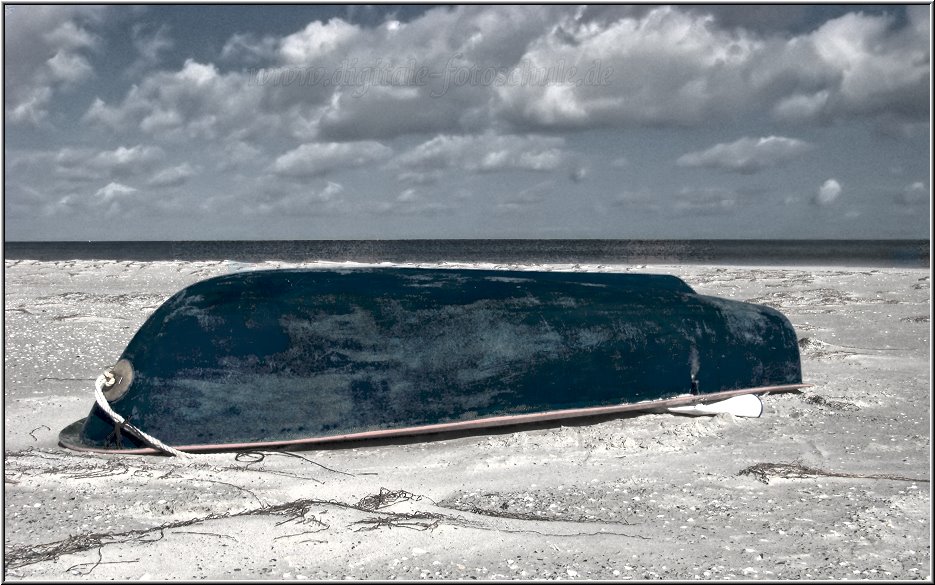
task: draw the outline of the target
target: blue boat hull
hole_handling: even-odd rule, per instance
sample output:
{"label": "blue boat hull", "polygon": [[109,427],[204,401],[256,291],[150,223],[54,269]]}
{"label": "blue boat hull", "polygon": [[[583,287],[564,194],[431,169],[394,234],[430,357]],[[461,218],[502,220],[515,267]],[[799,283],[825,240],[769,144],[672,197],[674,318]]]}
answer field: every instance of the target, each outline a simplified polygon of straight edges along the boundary
{"label": "blue boat hull", "polygon": [[[346,270],[285,270],[244,272],[198,282],[171,297],[145,322],[122,354],[120,363],[131,379],[109,405],[135,426],[173,446],[276,444],[434,428],[561,411],[576,411],[666,400],[685,395],[705,396],[753,388],[801,385],[801,371],[796,334],[787,319],[772,308],[699,295],[678,278],[650,275],[379,268]],[[59,440],[64,446],[101,450],[139,449],[147,446],[125,432],[118,443],[112,420],[96,404],[87,418],[64,430]]]}

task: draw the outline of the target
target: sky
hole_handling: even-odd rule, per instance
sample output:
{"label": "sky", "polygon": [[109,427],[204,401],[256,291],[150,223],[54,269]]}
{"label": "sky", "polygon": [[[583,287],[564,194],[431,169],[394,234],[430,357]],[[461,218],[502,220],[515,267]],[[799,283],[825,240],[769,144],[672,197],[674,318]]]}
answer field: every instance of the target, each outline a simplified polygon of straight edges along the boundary
{"label": "sky", "polygon": [[930,5],[658,6],[314,6],[166,5],[52,6],[7,4],[4,13],[4,240],[398,239],[403,238],[810,238],[929,238],[931,208]]}

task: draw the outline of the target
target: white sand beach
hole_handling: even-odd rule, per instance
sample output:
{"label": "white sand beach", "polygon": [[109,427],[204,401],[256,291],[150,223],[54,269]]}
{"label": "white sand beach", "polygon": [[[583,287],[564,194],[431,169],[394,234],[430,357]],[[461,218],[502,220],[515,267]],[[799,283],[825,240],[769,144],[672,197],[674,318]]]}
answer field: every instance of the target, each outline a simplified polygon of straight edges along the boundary
{"label": "white sand beach", "polygon": [[[198,455],[186,460],[160,456],[99,455],[67,451],[56,444],[59,430],[90,412],[94,377],[116,360],[138,327],[172,293],[199,280],[237,270],[297,266],[287,263],[59,261],[8,260],[5,265],[4,578],[9,580],[316,579],[370,578],[375,579],[931,579],[931,479],[930,273],[929,269],[854,267],[758,267],[679,265],[469,265],[485,268],[648,272],[678,275],[700,293],[772,305],[789,317],[798,332],[808,390],[765,397],[765,413],[758,419],[651,414],[387,443],[369,443],[288,453]],[[416,266],[468,266],[446,263]]]}

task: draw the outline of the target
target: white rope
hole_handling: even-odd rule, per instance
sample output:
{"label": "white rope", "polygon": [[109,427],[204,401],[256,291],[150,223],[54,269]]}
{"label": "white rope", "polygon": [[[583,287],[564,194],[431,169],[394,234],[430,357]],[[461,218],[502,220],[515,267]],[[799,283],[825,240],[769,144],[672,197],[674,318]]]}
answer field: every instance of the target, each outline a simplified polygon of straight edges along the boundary
{"label": "white rope", "polygon": [[95,384],[95,397],[97,405],[112,418],[114,422],[132,433],[152,447],[168,454],[182,458],[189,458],[190,455],[167,445],[155,438],[144,432],[130,423],[112,409],[103,393],[103,388],[107,383],[109,378],[112,386],[113,374],[109,371],[104,374],[99,375]]}

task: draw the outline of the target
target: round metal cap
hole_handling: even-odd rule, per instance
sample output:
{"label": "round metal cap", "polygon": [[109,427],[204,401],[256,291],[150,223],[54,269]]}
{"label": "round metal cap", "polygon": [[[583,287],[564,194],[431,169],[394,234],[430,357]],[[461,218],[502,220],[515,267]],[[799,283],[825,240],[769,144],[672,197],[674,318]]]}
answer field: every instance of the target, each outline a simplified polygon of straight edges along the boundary
{"label": "round metal cap", "polygon": [[102,391],[108,402],[114,402],[120,399],[127,391],[132,383],[134,375],[132,364],[127,359],[120,359],[116,364],[109,369],[114,378],[114,384],[108,387],[103,388]]}

